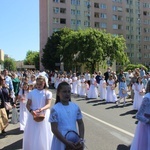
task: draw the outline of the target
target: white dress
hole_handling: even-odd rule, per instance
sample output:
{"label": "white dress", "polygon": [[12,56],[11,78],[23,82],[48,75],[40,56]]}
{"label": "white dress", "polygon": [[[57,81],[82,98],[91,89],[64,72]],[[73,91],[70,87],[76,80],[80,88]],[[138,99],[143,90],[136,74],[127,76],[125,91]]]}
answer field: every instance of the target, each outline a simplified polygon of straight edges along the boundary
{"label": "white dress", "polygon": [[108,84],[107,89],[107,93],[106,102],[116,102],[117,101],[117,97],[115,91],[115,89],[112,89],[112,87],[115,83],[115,81],[113,79],[111,80],[108,79],[107,82]]}
{"label": "white dress", "polygon": [[86,96],[86,89],[85,78],[81,78],[81,83],[80,96]]}
{"label": "white dress", "polygon": [[[58,124],[58,129],[60,133],[61,133],[64,137],[66,133],[70,130],[72,130],[78,133],[78,130],[76,125],[76,121],[83,118],[82,117],[82,116],[80,108],[75,103],[71,102],[69,102],[69,105],[65,106],[67,105],[61,105],[63,104],[59,102],[59,103],[56,104],[52,107],[50,116],[49,121],[52,122],[57,122]],[[58,140],[54,134],[53,138],[51,150],[65,150],[65,146],[59,139]]]}
{"label": "white dress", "polygon": [[80,95],[81,85],[81,80],[79,78],[77,81],[77,94]]}
{"label": "white dress", "polygon": [[143,83],[141,84],[139,84],[135,83],[134,86],[134,94],[133,107],[134,110],[138,110],[140,107],[144,96],[139,94],[140,90],[141,92],[144,87]]}
{"label": "white dress", "polygon": [[99,84],[100,96],[100,100],[106,99],[104,100],[106,100],[107,93],[106,86],[106,80],[102,79],[102,81],[101,79]]}
{"label": "white dress", "polygon": [[73,77],[72,80],[72,92],[73,94],[77,94],[77,77]]}
{"label": "white dress", "polygon": [[150,119],[150,93],[148,93],[145,95],[140,108],[136,116],[136,117],[139,121],[137,125],[135,133],[131,146],[130,150],[150,150],[150,124],[148,123],[147,123]]}
{"label": "white dress", "polygon": [[90,86],[87,97],[90,98],[98,98],[98,92],[96,80],[97,79],[93,78],[90,80]]}
{"label": "white dress", "polygon": [[24,98],[22,99],[24,100],[20,101],[20,115],[19,119],[20,123],[20,130],[24,131],[24,129],[26,125],[28,115],[28,111],[26,107],[27,99],[28,95],[28,91],[24,91],[24,95],[23,92],[23,90],[22,89],[20,90],[18,95],[22,97],[20,98]]}
{"label": "white dress", "polygon": [[[23,150],[50,150],[51,146],[52,138],[53,134],[52,134],[50,125],[48,120],[49,118],[50,113],[50,109],[47,109],[45,112],[45,118],[43,121],[39,122],[37,122],[33,120],[33,117],[30,112],[29,114],[26,126],[24,131],[23,140]],[[45,106],[46,100],[46,99],[50,99],[52,98],[52,94],[50,91],[46,90],[42,90],[34,89],[28,95],[28,100],[29,98],[32,102],[31,109],[35,110],[44,106]]]}

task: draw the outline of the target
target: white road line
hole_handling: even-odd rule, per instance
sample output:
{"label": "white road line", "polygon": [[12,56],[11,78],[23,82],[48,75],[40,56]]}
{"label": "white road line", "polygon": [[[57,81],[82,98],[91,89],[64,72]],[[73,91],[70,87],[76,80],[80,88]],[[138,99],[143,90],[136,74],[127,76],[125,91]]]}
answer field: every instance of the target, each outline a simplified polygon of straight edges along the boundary
{"label": "white road line", "polygon": [[131,133],[120,128],[106,122],[97,118],[82,111],[83,114],[91,118],[96,120],[97,121],[102,123],[106,125],[119,131],[128,135],[132,137],[134,137],[134,134]]}

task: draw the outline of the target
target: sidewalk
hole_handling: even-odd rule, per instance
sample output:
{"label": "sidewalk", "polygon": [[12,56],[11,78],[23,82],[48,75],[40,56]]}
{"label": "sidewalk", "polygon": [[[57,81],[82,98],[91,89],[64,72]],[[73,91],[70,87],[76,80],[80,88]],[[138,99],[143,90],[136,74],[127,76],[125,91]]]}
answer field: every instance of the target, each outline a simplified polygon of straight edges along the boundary
{"label": "sidewalk", "polygon": [[[6,129],[6,136],[0,135],[0,150],[21,150],[22,148],[22,140],[23,134],[20,130],[19,127],[19,123],[15,124],[13,124],[9,123],[8,127]],[[10,123],[10,120],[9,121]]]}

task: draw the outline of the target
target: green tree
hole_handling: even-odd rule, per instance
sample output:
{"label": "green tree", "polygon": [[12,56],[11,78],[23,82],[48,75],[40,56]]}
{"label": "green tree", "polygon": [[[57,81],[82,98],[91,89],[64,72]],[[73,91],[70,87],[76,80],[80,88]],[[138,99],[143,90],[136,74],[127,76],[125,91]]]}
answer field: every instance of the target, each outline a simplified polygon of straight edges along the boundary
{"label": "green tree", "polygon": [[6,58],[4,61],[4,68],[11,71],[15,71],[16,69],[16,64],[14,59],[10,58]]}
{"label": "green tree", "polygon": [[39,52],[35,51],[28,50],[28,51],[26,55],[26,59],[25,57],[24,64],[27,65],[35,65],[35,67],[38,71],[39,69]]}
{"label": "green tree", "polygon": [[90,28],[89,28],[85,30],[73,31],[69,32],[69,34],[62,36],[59,48],[59,55],[66,56],[62,58],[64,59],[63,60],[66,65],[70,64],[69,62],[73,62],[72,64],[76,64],[77,62],[81,64],[85,64],[87,67],[91,69],[91,72],[94,72],[97,63],[104,63],[108,59],[112,62],[116,60],[123,64],[130,62],[124,50],[126,49],[125,40],[123,37],[115,36],[104,31]]}
{"label": "green tree", "polygon": [[44,49],[43,50],[43,55],[41,59],[42,65],[46,68],[44,69],[52,70],[57,69],[56,63],[59,64],[60,64],[60,60],[61,56],[60,57],[61,52],[60,54],[58,47],[62,45],[60,45],[61,39],[61,37],[67,35],[68,35],[71,30],[72,29],[65,28],[61,30],[53,33],[51,37],[49,37],[46,44]]}
{"label": "green tree", "polygon": [[148,69],[146,66],[145,66],[141,64],[128,64],[128,65],[124,67],[125,72],[126,71],[131,70],[133,70],[137,68],[142,68],[142,66],[147,73]]}

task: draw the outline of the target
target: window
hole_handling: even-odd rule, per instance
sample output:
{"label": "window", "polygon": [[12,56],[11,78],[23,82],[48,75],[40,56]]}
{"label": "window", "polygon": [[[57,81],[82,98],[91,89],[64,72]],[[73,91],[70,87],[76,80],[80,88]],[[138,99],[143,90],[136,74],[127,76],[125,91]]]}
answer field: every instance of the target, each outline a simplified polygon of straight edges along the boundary
{"label": "window", "polygon": [[60,1],[58,0],[53,0],[53,2],[58,3]]}
{"label": "window", "polygon": [[60,13],[66,14],[66,8],[60,8]]}
{"label": "window", "polygon": [[71,4],[74,5],[76,4],[76,0],[71,0]]}
{"label": "window", "polygon": [[123,20],[123,17],[122,16],[118,16],[118,20],[121,21]]}
{"label": "window", "polygon": [[118,29],[123,29],[123,26],[119,24],[118,27]]}
{"label": "window", "polygon": [[90,26],[90,22],[88,21],[84,21],[84,26],[89,27]]}
{"label": "window", "polygon": [[146,16],[147,16],[148,12],[147,11],[143,11],[143,15]]}
{"label": "window", "polygon": [[117,7],[117,10],[120,12],[122,12],[122,7]]}
{"label": "window", "polygon": [[59,18],[53,18],[53,23],[59,23]]}
{"label": "window", "polygon": [[99,18],[99,13],[97,12],[94,13],[95,18]]}
{"label": "window", "polygon": [[106,20],[107,17],[105,13],[101,13],[101,18],[105,18]]}
{"label": "window", "polygon": [[55,14],[59,13],[59,8],[58,7],[54,7],[53,10],[53,11]]}
{"label": "window", "polygon": [[76,5],[80,5],[80,0],[76,0]]}
{"label": "window", "polygon": [[71,9],[71,14],[74,15],[75,15],[75,10],[73,9]]}
{"label": "window", "polygon": [[99,22],[95,22],[95,27],[98,28],[99,28]]}
{"label": "window", "polygon": [[100,8],[102,9],[106,9],[106,7],[107,9],[106,4],[100,4]]}
{"label": "window", "polygon": [[53,32],[59,31],[61,29],[57,28],[53,28]]}
{"label": "window", "polygon": [[113,24],[113,29],[118,29],[118,25],[117,24]]}
{"label": "window", "polygon": [[61,18],[60,20],[60,24],[66,24],[66,19]]}
{"label": "window", "polygon": [[77,20],[77,25],[81,25],[81,20]]}
{"label": "window", "polygon": [[76,13],[78,15],[80,15],[80,10],[77,10]]}
{"label": "window", "polygon": [[133,1],[131,0],[126,0],[126,1],[128,5],[132,5],[133,3]]}
{"label": "window", "polygon": [[75,24],[76,20],[75,19],[71,19],[71,25],[75,25],[76,23]]}
{"label": "window", "polygon": [[99,8],[99,3],[94,3],[94,7],[97,8]]}
{"label": "window", "polygon": [[60,0],[60,3],[65,3],[65,0]]}
{"label": "window", "polygon": [[118,19],[117,15],[113,15],[113,20],[118,20]]}
{"label": "window", "polygon": [[105,23],[100,23],[100,27],[102,28],[106,28],[107,26],[107,24]]}
{"label": "window", "polygon": [[117,6],[112,6],[112,10],[115,11],[117,11]]}

